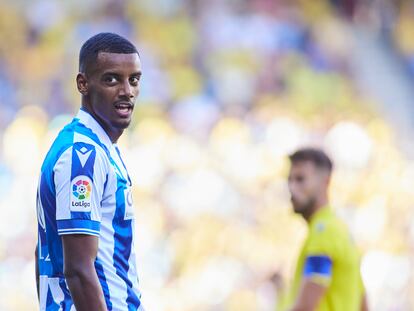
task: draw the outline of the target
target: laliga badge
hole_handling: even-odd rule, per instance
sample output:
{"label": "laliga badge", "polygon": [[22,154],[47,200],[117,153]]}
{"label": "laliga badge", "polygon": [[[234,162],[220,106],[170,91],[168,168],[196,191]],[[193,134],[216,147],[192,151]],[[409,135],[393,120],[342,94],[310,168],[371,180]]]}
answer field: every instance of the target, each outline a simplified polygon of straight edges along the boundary
{"label": "laliga badge", "polygon": [[83,175],[81,175],[74,178],[71,183],[71,195],[70,210],[74,212],[90,212],[91,210],[92,183],[90,177]]}

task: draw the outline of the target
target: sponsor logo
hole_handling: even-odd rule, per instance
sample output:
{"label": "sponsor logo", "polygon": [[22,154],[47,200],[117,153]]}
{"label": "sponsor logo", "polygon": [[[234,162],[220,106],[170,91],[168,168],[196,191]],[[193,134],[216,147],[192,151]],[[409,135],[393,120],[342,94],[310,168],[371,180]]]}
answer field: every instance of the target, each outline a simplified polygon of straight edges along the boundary
{"label": "sponsor logo", "polygon": [[72,180],[71,189],[72,194],[71,203],[71,210],[74,211],[82,211],[80,212],[90,211],[91,205],[92,183],[89,177],[82,175],[78,176]]}
{"label": "sponsor logo", "polygon": [[316,228],[317,232],[323,232],[325,229],[325,224],[323,223],[317,223]]}
{"label": "sponsor logo", "polygon": [[91,191],[91,186],[89,181],[88,180],[78,179],[72,186],[73,195],[80,200],[88,199],[90,197]]}
{"label": "sponsor logo", "polygon": [[131,188],[128,187],[124,192],[125,198],[125,211],[124,220],[129,220],[134,219],[134,213],[133,206],[132,193]]}
{"label": "sponsor logo", "polygon": [[73,202],[72,200],[72,207],[86,207],[84,208],[90,207],[90,203],[88,202],[80,201],[82,202]]}
{"label": "sponsor logo", "polygon": [[76,152],[82,167],[84,167],[91,154],[93,150],[90,150],[85,147],[80,148],[82,149],[76,150]]}

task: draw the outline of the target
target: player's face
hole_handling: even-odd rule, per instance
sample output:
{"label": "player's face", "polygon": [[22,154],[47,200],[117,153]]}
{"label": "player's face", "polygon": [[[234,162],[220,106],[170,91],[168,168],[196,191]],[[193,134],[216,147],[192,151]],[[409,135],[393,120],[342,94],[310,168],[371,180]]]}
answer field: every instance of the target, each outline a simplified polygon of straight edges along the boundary
{"label": "player's face", "polygon": [[96,62],[90,70],[87,77],[88,89],[88,97],[89,109],[92,114],[103,127],[111,138],[116,138],[112,140],[115,141],[130,124],[135,102],[139,94],[139,83],[141,75],[141,65],[139,57],[137,53],[129,54],[107,53],[99,53]]}
{"label": "player's face", "polygon": [[326,181],[326,172],[320,170],[310,161],[301,161],[292,164],[288,179],[288,184],[291,197],[291,201],[295,212],[304,215],[309,214],[314,207],[321,192],[326,191],[327,184]]}

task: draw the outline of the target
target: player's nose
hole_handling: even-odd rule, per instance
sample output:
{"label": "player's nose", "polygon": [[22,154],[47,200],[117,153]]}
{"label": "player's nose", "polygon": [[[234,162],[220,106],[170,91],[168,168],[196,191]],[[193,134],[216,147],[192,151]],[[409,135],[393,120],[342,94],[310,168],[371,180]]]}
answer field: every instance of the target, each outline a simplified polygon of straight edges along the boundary
{"label": "player's nose", "polygon": [[295,195],[298,191],[298,187],[295,182],[292,181],[288,183],[288,187],[289,191],[291,194],[291,195]]}
{"label": "player's nose", "polygon": [[135,97],[133,88],[130,83],[129,80],[126,80],[121,86],[119,92],[119,96],[124,97],[129,97],[127,98],[132,99]]}

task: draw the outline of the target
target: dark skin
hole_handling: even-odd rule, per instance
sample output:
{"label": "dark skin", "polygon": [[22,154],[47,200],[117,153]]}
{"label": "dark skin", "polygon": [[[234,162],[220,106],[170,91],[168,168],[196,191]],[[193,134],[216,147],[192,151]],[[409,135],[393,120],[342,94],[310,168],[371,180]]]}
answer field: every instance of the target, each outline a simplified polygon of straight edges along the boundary
{"label": "dark skin", "polygon": [[[114,144],[129,125],[131,121],[131,117],[135,102],[139,94],[139,83],[141,75],[141,64],[138,54],[99,53],[95,64],[90,65],[87,73],[79,73],[76,78],[78,91],[82,94],[82,108],[89,112],[98,122],[103,128]],[[127,107],[129,111],[120,111],[120,107]]]}
{"label": "dark skin", "polygon": [[77,310],[82,311],[93,310],[102,311],[106,311],[107,309],[103,293],[94,265],[98,250],[99,238],[95,236],[83,235],[66,235],[62,237],[64,262],[64,275],[74,303]]}
{"label": "dark skin", "polygon": [[[291,195],[291,199],[294,210],[294,212],[299,214],[308,222],[315,213],[320,209],[324,207],[328,204],[328,190],[331,172],[327,169],[318,167],[311,161],[300,161],[295,163],[292,163],[288,179],[288,184]],[[290,311],[311,311],[316,309],[320,300],[326,292],[326,287],[314,282],[310,279],[303,279],[298,297],[293,307]],[[360,311],[368,311],[367,301],[364,294],[361,304]]]}
{"label": "dark skin", "polygon": [[[98,54],[96,62],[86,68],[85,72],[79,72],[76,78],[77,87],[82,96],[81,104],[83,109],[90,113],[106,132],[112,142],[116,143],[123,132],[130,124],[135,102],[139,94],[139,83],[141,75],[141,63],[137,53],[127,54],[109,53],[103,52]],[[64,274],[77,311],[106,311],[107,309],[103,293],[94,265],[98,250],[99,238],[91,235],[62,235],[64,263]],[[36,268],[37,284],[39,283],[39,276]]]}

